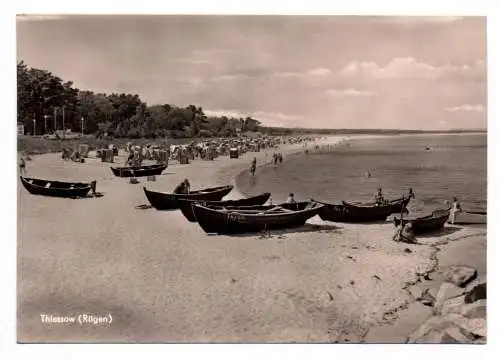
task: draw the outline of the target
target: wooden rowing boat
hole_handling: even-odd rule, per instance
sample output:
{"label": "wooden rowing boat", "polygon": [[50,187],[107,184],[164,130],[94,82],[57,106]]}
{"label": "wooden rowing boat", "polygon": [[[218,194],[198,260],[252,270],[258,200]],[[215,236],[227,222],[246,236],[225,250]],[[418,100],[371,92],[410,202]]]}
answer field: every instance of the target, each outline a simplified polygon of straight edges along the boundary
{"label": "wooden rowing boat", "polygon": [[395,225],[411,223],[411,228],[414,234],[425,234],[425,233],[438,230],[444,227],[445,224],[449,218],[450,214],[450,209],[439,209],[434,211],[430,214],[422,217],[401,219],[395,218]]}
{"label": "wooden rowing boat", "polygon": [[68,182],[45,180],[44,179],[28,178],[21,176],[20,178],[24,187],[30,194],[55,197],[76,198],[85,197],[93,187],[94,192],[96,183],[95,181],[87,183],[77,182]]}
{"label": "wooden rowing boat", "polygon": [[166,164],[156,164],[154,165],[145,166],[129,167],[110,167],[114,175],[118,177],[143,177],[148,176],[159,175],[169,166]]}
{"label": "wooden rowing boat", "polygon": [[315,201],[326,206],[319,211],[319,216],[326,221],[348,223],[366,223],[386,220],[389,215],[406,211],[406,207],[410,201],[410,197],[406,197],[381,205],[372,205],[356,204],[345,202],[341,204],[333,204],[320,201]]}
{"label": "wooden rowing boat", "polygon": [[149,190],[143,187],[146,196],[151,205],[158,210],[170,210],[179,208],[179,204],[178,200],[181,199],[193,201],[220,201],[225,196],[230,193],[233,188],[233,185],[225,185],[225,186],[203,189],[191,192],[187,194],[183,193],[165,193]]}
{"label": "wooden rowing boat", "polygon": [[[269,198],[271,194],[269,193],[265,193],[252,197],[244,198],[235,200],[213,201],[202,201],[204,202],[196,201],[196,202],[209,207],[237,207],[256,206],[264,204]],[[190,222],[197,222],[193,212],[192,208],[193,200],[189,200],[180,198],[182,199],[178,199],[178,205],[186,219]]]}
{"label": "wooden rowing boat", "polygon": [[314,202],[297,202],[299,203],[284,204],[277,206],[258,206],[250,207],[246,209],[242,208],[228,209],[207,207],[196,203],[192,205],[194,214],[199,225],[206,233],[229,234],[234,234],[265,231],[298,227],[304,225],[307,220],[316,215],[324,206]]}
{"label": "wooden rowing boat", "polygon": [[354,208],[360,208],[378,210],[384,210],[384,212],[389,212],[388,215],[395,213],[400,213],[405,210],[411,199],[411,196],[407,196],[399,198],[390,200],[385,203],[378,205],[374,202],[360,203],[362,202],[351,202],[343,201],[342,204],[347,207]]}

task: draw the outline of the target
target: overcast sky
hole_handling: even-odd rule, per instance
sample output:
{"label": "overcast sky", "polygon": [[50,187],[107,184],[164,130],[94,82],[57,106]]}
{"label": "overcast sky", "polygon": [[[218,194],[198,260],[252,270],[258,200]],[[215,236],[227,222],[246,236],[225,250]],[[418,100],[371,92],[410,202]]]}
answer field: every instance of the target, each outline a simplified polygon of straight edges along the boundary
{"label": "overcast sky", "polygon": [[44,15],[17,17],[17,57],[32,67],[46,69],[66,80],[73,80],[76,87],[100,92],[125,92],[136,93],[149,104],[166,103],[184,106],[190,104],[202,106],[206,113],[254,117],[269,125],[335,128],[386,128],[421,129],[486,128],[486,19],[479,17],[378,17],[204,16],[77,16],[65,17]]}

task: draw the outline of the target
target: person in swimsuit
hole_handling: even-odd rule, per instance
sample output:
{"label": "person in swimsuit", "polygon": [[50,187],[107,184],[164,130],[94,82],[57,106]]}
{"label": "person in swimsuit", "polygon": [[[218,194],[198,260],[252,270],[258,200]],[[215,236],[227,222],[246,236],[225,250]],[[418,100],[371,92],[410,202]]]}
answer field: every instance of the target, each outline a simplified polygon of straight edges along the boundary
{"label": "person in swimsuit", "polygon": [[256,166],[256,158],[254,157],[251,164],[250,171],[251,175],[254,176],[255,176]]}

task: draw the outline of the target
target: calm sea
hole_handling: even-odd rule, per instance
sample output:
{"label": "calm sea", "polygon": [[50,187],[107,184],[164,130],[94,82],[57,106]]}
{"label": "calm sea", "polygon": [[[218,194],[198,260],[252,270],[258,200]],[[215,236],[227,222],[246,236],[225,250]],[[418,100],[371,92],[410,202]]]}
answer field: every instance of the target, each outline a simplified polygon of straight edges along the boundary
{"label": "calm sea", "polygon": [[[312,198],[332,202],[338,202],[344,200],[358,201],[371,200],[378,187],[382,187],[385,196],[390,198],[402,196],[411,186],[416,194],[416,199],[409,205],[412,212],[426,212],[443,206],[444,200],[457,196],[461,202],[463,208],[473,210],[486,209],[487,191],[487,134],[437,135],[399,136],[383,138],[352,140],[336,147],[334,152],[319,154],[298,154],[287,157],[284,162],[276,167],[272,165],[259,168],[253,180],[246,171],[237,178],[237,185],[243,193],[250,195],[270,191],[274,202],[283,201],[289,193],[295,193],[295,200],[306,200]],[[372,177],[367,176],[368,171]]]}

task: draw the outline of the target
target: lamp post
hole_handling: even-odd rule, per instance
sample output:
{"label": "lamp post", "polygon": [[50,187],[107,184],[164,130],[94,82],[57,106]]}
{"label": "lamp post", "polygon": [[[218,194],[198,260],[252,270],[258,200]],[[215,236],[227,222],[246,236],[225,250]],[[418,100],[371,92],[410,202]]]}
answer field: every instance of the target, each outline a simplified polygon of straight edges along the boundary
{"label": "lamp post", "polygon": [[58,108],[56,107],[54,107],[54,133],[57,129],[57,112]]}
{"label": "lamp post", "polygon": [[33,135],[36,136],[36,119],[34,114],[33,117]]}
{"label": "lamp post", "polygon": [[48,115],[44,115],[44,123],[45,127],[44,129],[44,133],[47,133],[47,121]]}
{"label": "lamp post", "polygon": [[84,118],[82,115],[81,120],[81,134],[83,138],[84,132]]}

